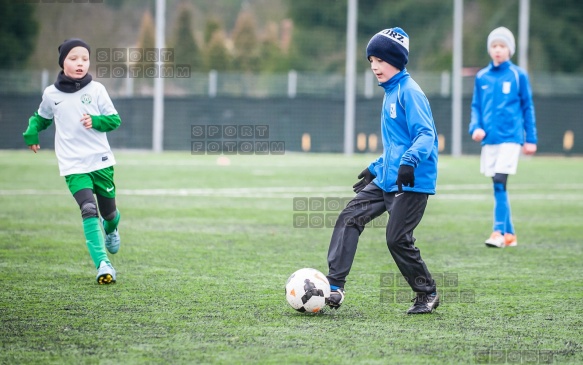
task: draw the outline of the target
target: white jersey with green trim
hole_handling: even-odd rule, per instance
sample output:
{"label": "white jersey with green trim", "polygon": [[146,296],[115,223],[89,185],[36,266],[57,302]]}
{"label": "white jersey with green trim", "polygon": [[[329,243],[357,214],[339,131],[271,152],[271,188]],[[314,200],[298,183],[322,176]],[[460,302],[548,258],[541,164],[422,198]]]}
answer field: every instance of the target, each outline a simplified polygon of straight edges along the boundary
{"label": "white jersey with green trim", "polygon": [[44,90],[42,101],[39,107],[38,113],[41,117],[54,120],[56,130],[55,137],[55,149],[61,177],[73,174],[87,173],[115,165],[115,159],[108,142],[106,133],[98,131],[92,128],[86,129],[81,121],[83,114],[96,115],[111,115],[118,114],[104,86],[100,82],[92,81],[76,93],[67,93],[59,91],[53,84]]}

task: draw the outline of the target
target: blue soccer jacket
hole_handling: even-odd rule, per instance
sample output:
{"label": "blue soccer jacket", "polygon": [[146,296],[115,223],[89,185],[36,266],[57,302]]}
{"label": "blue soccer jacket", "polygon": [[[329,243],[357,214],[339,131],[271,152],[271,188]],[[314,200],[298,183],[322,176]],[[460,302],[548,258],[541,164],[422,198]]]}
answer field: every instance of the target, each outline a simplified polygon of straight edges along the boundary
{"label": "blue soccer jacket", "polygon": [[508,142],[523,144],[524,142],[537,144],[537,134],[532,93],[528,77],[525,71],[510,61],[507,61],[495,67],[492,62],[486,67],[479,71],[476,75],[471,110],[471,119],[469,127],[470,136],[479,127],[487,133],[480,144],[498,144]]}
{"label": "blue soccer jacket", "polygon": [[414,167],[415,180],[414,187],[403,186],[402,190],[430,194],[435,194],[437,175],[438,149],[438,140],[435,125],[429,103],[425,95],[419,86],[411,77],[405,68],[389,80],[379,85],[385,89],[381,119],[381,128],[383,148],[383,154],[376,160],[369,165],[369,170],[377,177],[372,181],[383,190],[387,192],[395,192],[399,190],[396,184],[398,170],[400,165],[409,165]]}

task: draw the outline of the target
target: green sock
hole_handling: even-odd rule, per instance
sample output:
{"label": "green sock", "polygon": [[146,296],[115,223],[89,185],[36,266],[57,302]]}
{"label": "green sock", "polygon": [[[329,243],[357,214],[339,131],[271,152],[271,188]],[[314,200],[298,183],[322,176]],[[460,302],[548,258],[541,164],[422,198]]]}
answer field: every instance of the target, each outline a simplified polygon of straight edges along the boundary
{"label": "green sock", "polygon": [[114,219],[110,221],[104,220],[104,229],[106,234],[109,234],[113,232],[117,228],[121,216],[119,210],[116,210],[116,214],[117,213]]}
{"label": "green sock", "polygon": [[97,269],[102,261],[110,262],[105,251],[104,237],[97,217],[91,217],[83,220],[83,224],[84,232],[86,239],[86,243],[91,257]]}

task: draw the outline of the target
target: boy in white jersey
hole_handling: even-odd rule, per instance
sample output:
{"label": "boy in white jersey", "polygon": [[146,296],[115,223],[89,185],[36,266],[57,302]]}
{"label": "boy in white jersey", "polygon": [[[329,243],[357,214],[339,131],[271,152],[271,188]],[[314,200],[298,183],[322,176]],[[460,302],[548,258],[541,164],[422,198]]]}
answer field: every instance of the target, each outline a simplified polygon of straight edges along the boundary
{"label": "boy in white jersey", "polygon": [[[40,149],[38,133],[49,127],[54,120],[56,129],[55,138],[55,151],[58,161],[60,176],[64,176],[70,191],[80,207],[87,247],[98,272],[96,279],[99,284],[116,283],[116,272],[112,266],[105,249],[112,254],[119,252],[120,238],[117,228],[120,218],[115,199],[114,168],[115,160],[105,133],[119,127],[121,121],[105,88],[101,83],[94,81],[88,71],[90,63],[90,46],[81,39],[73,38],[64,41],[59,47],[59,64],[62,69],[55,83],[44,90],[42,101],[37,112],[29,120],[29,126],[23,134],[26,143],[35,154]],[[98,207],[105,233],[104,238],[99,220]]]}

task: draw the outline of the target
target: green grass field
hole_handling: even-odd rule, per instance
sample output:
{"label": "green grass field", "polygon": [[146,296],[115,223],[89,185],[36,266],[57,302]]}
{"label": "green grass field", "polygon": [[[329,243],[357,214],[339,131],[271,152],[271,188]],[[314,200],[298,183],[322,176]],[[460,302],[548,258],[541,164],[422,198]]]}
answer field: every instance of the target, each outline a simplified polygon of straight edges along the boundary
{"label": "green grass field", "polygon": [[491,230],[493,200],[490,181],[479,174],[478,157],[441,157],[437,195],[430,198],[426,214],[415,234],[424,259],[441,284],[439,288],[445,294],[440,307],[434,315],[406,316],[410,291],[400,285],[396,268],[385,245],[383,227],[373,226],[363,232],[352,272],[348,278],[346,299],[340,311],[304,316],[287,305],[283,287],[290,273],[305,266],[327,271],[326,257],[331,228],[294,228],[294,198],[350,197],[356,176],[375,156],[288,154],[281,156],[230,156],[230,166],[217,165],[217,156],[192,156],[187,151],[159,154],[117,151],[116,180],[121,221],[122,248],[111,260],[118,272],[116,285],[100,286],[95,283],[95,271],[85,246],[79,209],[59,174],[54,153],[43,149],[36,155],[28,151],[0,151],[0,364],[412,364],[537,363],[583,364],[583,274],[582,263],[583,219],[583,159],[538,156],[520,161],[518,175],[509,178],[509,189],[520,246],[514,248],[488,249],[482,243]]}

